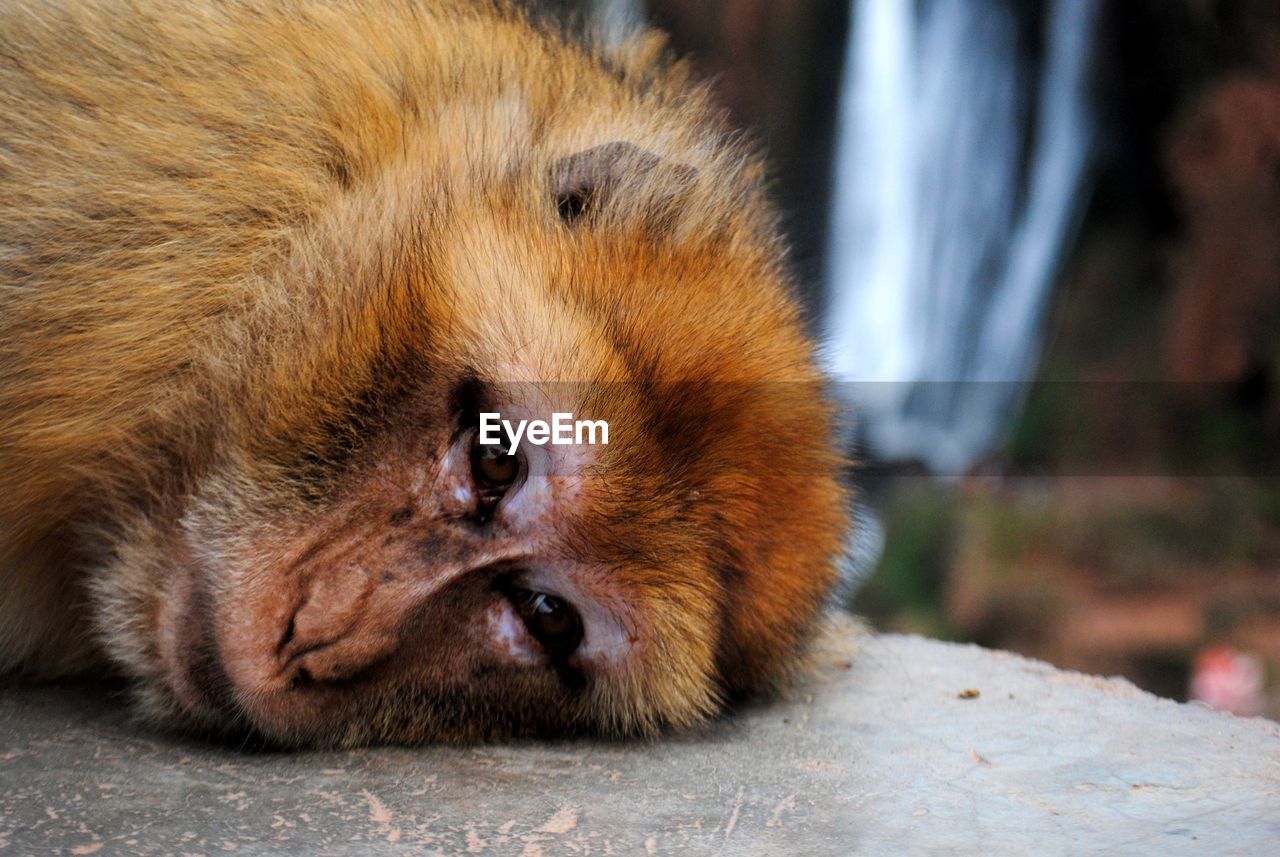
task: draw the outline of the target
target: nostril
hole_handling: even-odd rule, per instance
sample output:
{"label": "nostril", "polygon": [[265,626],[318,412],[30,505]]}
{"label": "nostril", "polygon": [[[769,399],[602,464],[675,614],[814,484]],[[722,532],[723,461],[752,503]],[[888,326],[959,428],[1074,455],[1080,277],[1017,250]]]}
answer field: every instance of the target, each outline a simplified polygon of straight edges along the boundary
{"label": "nostril", "polygon": [[306,596],[285,623],[277,644],[275,656],[280,684],[290,690],[349,680],[384,661],[399,648],[402,612],[379,595],[383,574],[370,572],[360,566],[353,566],[314,582]]}
{"label": "nostril", "polygon": [[355,628],[335,639],[304,648],[300,647],[290,656],[283,666],[284,671],[291,676],[289,682],[300,687],[354,680],[388,660],[399,650],[401,642],[400,635],[395,627],[366,626]]}
{"label": "nostril", "polygon": [[313,686],[316,683],[314,678],[308,670],[304,667],[299,667],[289,679],[285,686],[287,691],[292,691]]}
{"label": "nostril", "polygon": [[294,639],[296,632],[296,610],[290,616],[286,627],[277,646],[276,652],[278,657],[283,656],[285,650]]}

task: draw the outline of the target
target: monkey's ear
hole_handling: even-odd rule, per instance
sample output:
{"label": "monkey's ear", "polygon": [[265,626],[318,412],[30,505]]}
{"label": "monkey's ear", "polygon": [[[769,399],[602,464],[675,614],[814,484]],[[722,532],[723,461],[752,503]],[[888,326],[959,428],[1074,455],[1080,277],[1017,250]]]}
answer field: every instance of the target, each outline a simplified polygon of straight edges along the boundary
{"label": "monkey's ear", "polygon": [[605,209],[611,200],[634,191],[642,196],[643,207],[651,215],[664,215],[677,197],[694,182],[698,174],[697,168],[682,164],[666,164],[656,155],[625,141],[613,141],[561,158],[552,165],[551,180],[553,200],[558,214],[565,223],[572,225]]}

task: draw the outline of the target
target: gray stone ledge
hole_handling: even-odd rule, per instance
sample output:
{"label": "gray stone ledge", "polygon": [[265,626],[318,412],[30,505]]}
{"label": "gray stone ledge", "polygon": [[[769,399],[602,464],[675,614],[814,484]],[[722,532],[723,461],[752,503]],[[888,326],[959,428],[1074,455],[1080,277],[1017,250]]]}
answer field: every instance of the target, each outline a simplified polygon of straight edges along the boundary
{"label": "gray stone ledge", "polygon": [[357,752],[251,755],[158,737],[132,726],[123,712],[80,689],[11,687],[0,690],[0,844],[7,853],[265,854],[471,853],[554,854],[704,853],[825,855],[909,853],[1039,854],[1044,853],[1275,854],[1280,844],[1280,727],[1271,721],[1242,719],[1153,697],[1124,681],[1064,672],[1013,655],[903,636],[858,637],[848,629],[832,637],[817,676],[789,702],[754,708],[692,737],[642,744],[578,742],[473,748],[383,749]]}

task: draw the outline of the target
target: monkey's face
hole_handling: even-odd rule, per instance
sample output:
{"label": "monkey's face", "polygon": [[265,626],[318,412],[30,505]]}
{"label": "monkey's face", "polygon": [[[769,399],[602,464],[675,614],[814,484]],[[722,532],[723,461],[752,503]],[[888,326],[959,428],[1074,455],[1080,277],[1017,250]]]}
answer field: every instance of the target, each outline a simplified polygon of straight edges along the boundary
{"label": "monkey's face", "polygon": [[[282,497],[273,513],[267,485],[237,484],[245,476],[216,478],[186,516],[180,537],[189,560],[169,589],[159,637],[174,698],[186,712],[214,725],[243,723],[279,740],[353,743],[595,731],[627,733],[689,723],[712,711],[719,695],[714,662],[720,582],[709,561],[712,544],[687,511],[696,489],[647,481],[637,498],[633,474],[612,462],[613,457],[649,454],[612,437],[610,446],[502,445],[481,444],[477,420],[482,408],[517,418],[531,411],[572,409],[585,398],[546,402],[547,386],[498,386],[463,377],[449,388],[419,390],[413,408],[425,406],[422,419],[396,418],[397,426],[369,448],[312,509]],[[512,389],[530,394],[519,402],[509,397]]]}
{"label": "monkey's face", "polygon": [[[145,687],[151,710],[215,728],[246,727],[286,743],[413,742],[581,732],[631,735],[694,724],[744,693],[770,686],[791,667],[831,585],[845,521],[828,405],[768,251],[716,234],[680,245],[662,244],[640,230],[567,228],[555,215],[506,203],[452,222],[448,240],[418,250],[407,263],[345,272],[330,264],[305,273],[330,295],[352,280],[375,275],[377,288],[364,288],[338,324],[308,323],[292,351],[278,347],[257,363],[220,457],[171,527],[154,526],[128,564],[152,568],[140,611],[154,618],[131,660],[154,679]],[[485,412],[513,423],[562,415],[608,423],[608,443],[484,443],[479,426]]]}

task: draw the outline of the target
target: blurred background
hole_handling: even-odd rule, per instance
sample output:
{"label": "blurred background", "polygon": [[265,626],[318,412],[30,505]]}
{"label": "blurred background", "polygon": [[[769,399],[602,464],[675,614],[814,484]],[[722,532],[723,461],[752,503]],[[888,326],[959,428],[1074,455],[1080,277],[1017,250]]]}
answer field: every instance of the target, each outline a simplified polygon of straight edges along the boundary
{"label": "blurred background", "polygon": [[675,51],[690,56],[738,125],[750,129],[768,152],[813,330],[850,418],[848,443],[862,462],[856,479],[883,543],[852,607],[879,627],[1005,648],[1087,672],[1123,675],[1152,692],[1245,714],[1280,715],[1280,6],[1274,0],[543,0],[550,11],[596,21],[609,37],[643,20],[668,31]]}

